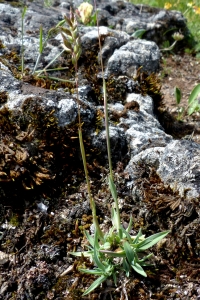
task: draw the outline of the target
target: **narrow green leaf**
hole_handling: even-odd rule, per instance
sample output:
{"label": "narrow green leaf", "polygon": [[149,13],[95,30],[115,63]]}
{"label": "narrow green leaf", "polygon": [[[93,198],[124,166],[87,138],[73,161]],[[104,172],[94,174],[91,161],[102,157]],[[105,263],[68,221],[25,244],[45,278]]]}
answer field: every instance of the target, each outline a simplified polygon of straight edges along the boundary
{"label": "narrow green leaf", "polygon": [[94,262],[97,266],[97,267],[103,271],[104,273],[105,271],[105,266],[104,265],[100,260],[98,256],[99,253],[98,252],[95,248],[94,246]]}
{"label": "narrow green leaf", "polygon": [[142,232],[141,228],[140,228],[138,233],[135,238],[133,242],[133,244],[137,244],[139,242],[139,238],[142,236]]}
{"label": "narrow green leaf", "polygon": [[109,185],[113,199],[116,200],[117,198],[117,194],[116,187],[111,177],[109,175]]}
{"label": "narrow green leaf", "polygon": [[124,251],[125,249],[126,256],[128,260],[129,264],[133,264],[132,263],[134,260],[135,255],[133,250],[128,242],[127,241],[123,243]]}
{"label": "narrow green leaf", "polygon": [[117,279],[116,272],[114,272],[112,273],[113,279],[115,286],[117,286]]}
{"label": "narrow green leaf", "polygon": [[43,28],[41,24],[40,28],[39,43],[39,53],[42,54],[43,50]]}
{"label": "narrow green leaf", "polygon": [[102,276],[95,280],[88,289],[84,292],[82,296],[84,296],[88,294],[95,289],[103,282],[107,279],[107,276],[102,275]]}
{"label": "narrow green leaf", "polygon": [[84,233],[91,246],[94,247],[94,238],[90,235],[88,231],[85,230]]}
{"label": "narrow green leaf", "polygon": [[129,277],[130,271],[130,266],[127,261],[125,257],[123,260],[123,269],[125,272],[127,277]]}
{"label": "narrow green leaf", "polygon": [[198,99],[195,99],[191,104],[188,109],[188,115],[192,115],[194,112],[199,111],[200,107]]}
{"label": "narrow green leaf", "polygon": [[131,36],[135,38],[142,38],[142,37],[146,31],[145,29],[139,29],[135,31]]}
{"label": "narrow green leaf", "polygon": [[190,104],[196,99],[200,92],[200,84],[198,84],[192,91],[189,98],[188,103],[189,104]]}
{"label": "narrow green leaf", "polygon": [[126,238],[127,238],[129,243],[132,243],[133,241],[128,231],[126,230],[122,227],[121,228],[122,232]]}
{"label": "narrow green leaf", "polygon": [[126,230],[128,233],[131,231],[133,222],[133,219],[130,215],[130,220],[128,226]]}
{"label": "narrow green leaf", "polygon": [[125,257],[126,256],[125,251],[122,250],[117,252],[117,251],[102,250],[99,250],[100,253],[103,253],[107,255],[107,256],[114,257]]}
{"label": "narrow green leaf", "polygon": [[103,276],[102,271],[103,270],[95,269],[89,270],[91,269],[78,268],[78,270],[82,272],[88,274],[101,276],[102,274]]}
{"label": "narrow green leaf", "polygon": [[98,234],[97,230],[95,230],[94,243],[94,248],[97,250],[101,249],[100,248],[99,242],[100,236],[98,236]]}
{"label": "narrow green leaf", "polygon": [[118,220],[116,210],[114,208],[113,206],[111,209],[111,215],[112,223],[116,230],[118,227],[117,228],[118,223]]}
{"label": "narrow green leaf", "polygon": [[136,248],[140,251],[146,250],[147,249],[151,247],[157,243],[167,235],[170,231],[165,231],[152,235],[151,236],[147,238],[143,241],[137,244]]}
{"label": "narrow green leaf", "polygon": [[142,258],[143,259],[138,260],[138,262],[139,264],[145,266],[143,265],[148,265],[144,263],[146,260],[153,256],[153,254],[151,253],[147,255]]}
{"label": "narrow green leaf", "polygon": [[135,264],[131,264],[132,268],[139,274],[145,277],[147,277],[147,275],[142,267],[137,263]]}
{"label": "narrow green leaf", "polygon": [[174,92],[175,97],[177,105],[179,105],[181,100],[182,96],[181,90],[177,87],[175,87]]}

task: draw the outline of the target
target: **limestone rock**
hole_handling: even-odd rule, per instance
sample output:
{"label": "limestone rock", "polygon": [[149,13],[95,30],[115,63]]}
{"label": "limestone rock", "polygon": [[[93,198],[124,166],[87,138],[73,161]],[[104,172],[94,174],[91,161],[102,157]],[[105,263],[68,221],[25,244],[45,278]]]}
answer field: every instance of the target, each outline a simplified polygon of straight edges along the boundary
{"label": "limestone rock", "polygon": [[115,51],[108,61],[106,72],[108,76],[112,74],[117,75],[126,75],[130,77],[134,75],[137,69],[142,66],[143,70],[150,73],[157,71],[159,67],[160,53],[158,46],[153,42],[142,40],[133,40],[135,41],[130,41]]}
{"label": "limestone rock", "polygon": [[159,168],[158,168],[157,172],[160,177],[164,183],[169,185],[174,190],[178,190],[181,197],[194,198],[200,198],[200,145],[188,140],[174,140],[169,143],[165,148],[160,158]]}

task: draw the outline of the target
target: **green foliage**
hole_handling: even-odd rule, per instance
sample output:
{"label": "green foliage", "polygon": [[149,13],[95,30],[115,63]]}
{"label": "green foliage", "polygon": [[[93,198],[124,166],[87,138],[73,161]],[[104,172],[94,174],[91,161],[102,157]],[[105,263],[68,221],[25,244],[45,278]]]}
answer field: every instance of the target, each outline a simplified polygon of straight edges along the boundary
{"label": "green foliage", "polygon": [[144,29],[139,29],[135,31],[131,36],[135,38],[141,39],[145,33],[147,31]]}
{"label": "green foliage", "polygon": [[143,267],[152,265],[148,261],[152,254],[150,253],[146,254],[145,251],[157,243],[167,235],[169,231],[161,232],[145,238],[140,229],[136,236],[132,236],[130,233],[132,222],[131,218],[129,226],[126,230],[120,225],[120,231],[118,230],[115,217],[113,215],[112,222],[112,226],[109,231],[110,232],[104,234],[103,237],[99,237],[96,230],[94,237],[85,232],[86,237],[89,243],[88,247],[88,251],[80,252],[71,252],[71,254],[80,257],[83,255],[91,258],[94,264],[94,269],[86,269],[80,268],[79,271],[89,274],[99,276],[88,289],[84,292],[83,296],[88,294],[111,276],[116,286],[117,283],[117,274],[121,271],[125,272],[125,273],[128,278],[132,269],[137,273],[145,277],[148,276],[143,268]]}
{"label": "green foliage", "polygon": [[[187,37],[187,44],[189,44],[189,48],[191,49],[192,48],[194,52],[199,53],[200,51],[200,17],[199,19],[200,11],[200,0],[189,1],[163,0],[130,0],[128,1],[134,4],[142,4],[151,6],[173,10],[181,11],[185,18],[187,18],[187,25],[191,34],[192,35]],[[193,36],[196,41],[196,43],[194,43]]]}
{"label": "green foliage", "polygon": [[[191,115],[195,112],[196,112],[200,111],[200,104],[198,98],[197,98],[200,93],[200,84],[197,84],[199,85],[195,86],[191,93],[189,97],[188,102],[186,109],[182,108],[184,107],[179,107],[178,120],[184,119],[183,118],[186,113],[187,114],[190,116]],[[176,105],[177,103],[178,107],[181,102],[182,96],[181,90],[177,87],[175,87],[174,93],[176,101]]]}

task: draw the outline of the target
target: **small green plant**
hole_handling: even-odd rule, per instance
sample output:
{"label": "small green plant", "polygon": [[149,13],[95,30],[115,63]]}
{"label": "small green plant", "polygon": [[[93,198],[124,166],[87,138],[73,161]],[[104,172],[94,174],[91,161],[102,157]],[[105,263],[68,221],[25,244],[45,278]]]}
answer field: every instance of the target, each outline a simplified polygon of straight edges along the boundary
{"label": "small green plant", "polygon": [[[82,127],[80,113],[80,103],[78,95],[78,61],[81,51],[81,47],[78,32],[78,27],[75,14],[71,11],[69,18],[65,17],[65,20],[69,27],[60,27],[63,40],[63,46],[66,51],[71,54],[73,64],[75,68],[75,77],[78,108],[78,119],[79,125],[78,129],[80,146],[87,185],[90,204],[92,210],[93,220],[95,231],[94,237],[87,232],[85,232],[86,237],[90,245],[88,247],[88,251],[78,252],[71,252],[72,255],[79,256],[83,255],[91,258],[94,264],[95,268],[91,270],[82,268],[78,269],[82,272],[99,276],[99,278],[93,282],[91,286],[85,291],[83,295],[89,294],[92,291],[108,278],[112,277],[116,285],[117,283],[117,273],[123,270],[128,277],[131,269],[144,276],[148,276],[144,270],[143,267],[150,265],[146,262],[152,254],[144,254],[143,252],[158,242],[170,232],[166,231],[145,238],[140,229],[136,236],[131,236],[130,232],[132,228],[132,221],[131,217],[127,231],[122,227],[121,222],[117,191],[114,182],[112,166],[109,126],[107,95],[106,84],[104,76],[104,72],[102,56],[100,58],[102,71],[103,87],[104,109],[107,147],[109,170],[108,182],[111,193],[114,200],[113,206],[111,212],[112,226],[108,233],[103,233],[100,228],[96,214],[95,203],[91,193],[90,182],[88,174],[86,159],[82,135]],[[97,17],[97,23],[100,53],[102,53],[100,31]]]}
{"label": "small green plant", "polygon": [[177,87],[175,87],[174,92],[176,103],[178,106],[178,115],[177,119],[180,120],[182,120],[185,115],[186,114],[191,115],[195,112],[196,112],[200,111],[200,104],[198,98],[197,98],[200,93],[200,84],[196,85],[198,86],[195,86],[190,95],[188,101],[187,107],[185,108],[182,106],[180,106],[182,95],[181,90]]}
{"label": "small green plant", "polygon": [[103,238],[98,235],[96,230],[94,237],[85,232],[85,234],[90,245],[88,245],[88,251],[82,252],[72,252],[71,255],[90,257],[94,263],[95,267],[91,270],[89,269],[79,268],[79,271],[89,274],[99,276],[84,293],[83,296],[88,294],[111,276],[116,286],[117,284],[117,274],[124,271],[128,278],[132,269],[139,274],[146,277],[147,275],[143,268],[143,267],[152,265],[148,261],[152,254],[145,254],[145,251],[157,243],[167,235],[170,231],[166,231],[152,235],[147,238],[143,235],[141,229],[136,236],[131,236],[130,231],[132,228],[132,218],[130,218],[130,222],[128,227],[126,230],[120,225],[118,229],[118,218],[114,209],[112,209],[112,226],[108,233],[103,234]]}
{"label": "small green plant", "polygon": [[165,41],[163,44],[164,48],[161,49],[161,51],[172,51],[179,40],[180,41],[184,39],[184,36],[178,32],[175,32],[172,36],[172,37],[174,40],[174,42],[170,45],[169,41]]}

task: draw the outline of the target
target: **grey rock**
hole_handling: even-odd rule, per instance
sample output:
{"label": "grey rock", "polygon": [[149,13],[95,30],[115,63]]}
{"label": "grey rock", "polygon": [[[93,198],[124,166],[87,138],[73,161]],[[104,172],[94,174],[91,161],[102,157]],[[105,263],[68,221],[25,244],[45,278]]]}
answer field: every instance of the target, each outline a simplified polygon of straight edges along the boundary
{"label": "grey rock", "polygon": [[[100,36],[104,41],[102,47],[102,57],[104,62],[113,54],[114,50],[119,48],[130,40],[130,36],[126,33],[122,31],[116,31],[104,26],[100,26],[99,28],[99,32]],[[86,32],[81,38],[81,43],[83,48],[83,52],[86,48],[86,50],[90,49],[99,43],[98,32],[98,31],[97,27],[89,27],[91,28],[86,27],[82,27],[81,31],[82,33],[86,31]],[[100,58],[98,54],[98,59],[100,62]]]}
{"label": "grey rock", "polygon": [[167,145],[172,139],[172,137],[166,134],[161,130],[157,128],[152,127],[148,126],[151,124],[149,123],[145,123],[145,122],[142,124],[135,124],[130,127],[131,128],[126,131],[126,136],[127,142],[129,146],[129,152],[131,157],[132,157],[137,154],[146,149],[150,148],[159,147],[163,147]]}
{"label": "grey rock", "polygon": [[0,91],[12,92],[10,91],[12,91],[16,93],[20,93],[21,83],[20,81],[14,78],[10,70],[4,64],[0,62],[0,80],[1,84],[0,87]]}
{"label": "grey rock", "polygon": [[158,46],[153,42],[142,40],[133,40],[135,41],[130,41],[115,51],[108,61],[106,71],[106,73],[109,77],[111,74],[118,75],[126,75],[130,77],[134,75],[137,69],[142,66],[144,71],[151,73],[157,71],[159,67],[160,53]]}
{"label": "grey rock", "polygon": [[74,122],[77,116],[77,103],[72,99],[61,99],[58,104],[58,110],[59,110],[57,114],[59,123],[57,124],[63,127],[68,126]]}
{"label": "grey rock", "polygon": [[97,1],[97,5],[100,10],[99,17],[99,21],[101,25],[110,26],[114,29],[116,29],[124,31],[131,35],[137,30],[142,29],[146,30],[145,35],[144,33],[143,38],[152,41],[156,42],[161,48],[164,41],[168,41],[173,42],[172,35],[175,31],[179,31],[183,33],[186,38],[189,34],[186,24],[186,20],[180,12],[176,11],[162,9],[141,4],[134,5],[131,3],[120,1],[107,1]]}
{"label": "grey rock", "polygon": [[200,197],[200,145],[188,140],[176,140],[170,142],[165,148],[160,158],[160,163],[157,172],[160,177],[164,183],[169,185],[173,190],[178,191],[181,197],[185,197],[191,199]]}
{"label": "grey rock", "polygon": [[[127,149],[126,144],[126,140],[124,132],[121,128],[118,128],[114,126],[110,126],[109,128],[110,140],[111,149],[112,157],[113,161],[116,161],[116,159],[122,159],[124,155],[125,156]],[[101,155],[105,155],[107,158],[107,149],[106,136],[106,132],[107,131],[103,130],[98,134],[93,134],[92,137],[92,144],[94,147],[95,148],[100,149],[101,153]]]}
{"label": "grey rock", "polygon": [[[185,197],[190,200],[195,199],[199,199],[200,195],[200,145],[192,141],[182,140],[172,140],[164,147],[156,147],[147,149],[134,156],[129,162],[126,168],[126,170],[130,176],[130,181],[128,185],[132,185],[136,182],[140,175],[137,170],[138,163],[139,164],[144,166],[147,165],[155,168],[158,175],[163,183],[170,186],[173,191],[177,191],[181,197]],[[137,195],[137,187],[134,191]]]}
{"label": "grey rock", "polygon": [[153,101],[151,97],[147,95],[146,96],[142,96],[142,95],[134,93],[129,93],[131,94],[127,94],[126,102],[136,101],[139,105],[140,109],[140,111],[145,112],[153,116],[154,116],[153,109],[153,105],[154,107]]}

